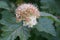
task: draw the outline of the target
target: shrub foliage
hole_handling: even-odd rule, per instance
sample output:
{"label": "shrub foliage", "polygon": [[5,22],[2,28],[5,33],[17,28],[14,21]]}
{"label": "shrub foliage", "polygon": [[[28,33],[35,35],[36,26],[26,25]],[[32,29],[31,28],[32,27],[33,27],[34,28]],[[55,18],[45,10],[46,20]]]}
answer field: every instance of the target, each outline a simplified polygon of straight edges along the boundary
{"label": "shrub foliage", "polygon": [[[60,8],[59,10],[59,5],[57,5],[57,2],[59,1],[53,0],[45,0],[47,1],[43,0],[38,1],[40,0],[35,1],[37,0],[32,0],[32,2],[31,1],[23,0],[1,0],[0,3],[0,40],[60,40],[60,35],[59,37],[60,33],[59,35],[60,31],[60,22],[58,18],[56,17],[54,17],[57,16],[59,16],[60,11],[59,13]],[[24,2],[29,3],[29,2],[32,3],[33,3],[39,7],[39,9],[41,9],[40,13],[40,17],[38,20],[37,18],[38,24],[33,27],[34,28],[28,28],[26,25],[26,27],[21,25],[24,23],[22,21],[19,23],[16,22],[15,9],[16,9],[18,4],[20,4],[20,2]],[[53,7],[53,5],[54,5],[54,6]],[[54,16],[53,15],[54,15],[56,15]]]}

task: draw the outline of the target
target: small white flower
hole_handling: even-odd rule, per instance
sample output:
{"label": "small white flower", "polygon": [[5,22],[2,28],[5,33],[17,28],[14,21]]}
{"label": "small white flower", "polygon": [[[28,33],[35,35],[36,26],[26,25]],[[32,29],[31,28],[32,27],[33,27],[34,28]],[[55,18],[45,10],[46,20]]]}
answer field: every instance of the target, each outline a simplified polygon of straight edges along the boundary
{"label": "small white flower", "polygon": [[30,18],[30,21],[28,22],[24,21],[24,25],[23,23],[24,26],[28,25],[28,27],[32,27],[37,24],[36,16],[32,16],[28,18]]}

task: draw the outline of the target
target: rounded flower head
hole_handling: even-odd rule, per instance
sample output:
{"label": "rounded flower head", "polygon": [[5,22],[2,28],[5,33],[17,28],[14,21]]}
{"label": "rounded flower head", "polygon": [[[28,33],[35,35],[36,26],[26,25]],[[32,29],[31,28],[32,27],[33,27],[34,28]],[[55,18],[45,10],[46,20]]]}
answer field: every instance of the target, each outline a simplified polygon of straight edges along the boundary
{"label": "rounded flower head", "polygon": [[[20,6],[17,7],[17,9],[16,9],[16,18],[19,23],[20,21],[24,20],[25,22],[24,23],[28,24],[28,25],[34,25],[38,22],[36,22],[36,18],[39,18],[40,15],[38,8],[31,4],[21,4]],[[32,24],[33,22],[34,24]],[[35,21],[34,20],[35,20]],[[35,22],[35,23],[34,22]]]}

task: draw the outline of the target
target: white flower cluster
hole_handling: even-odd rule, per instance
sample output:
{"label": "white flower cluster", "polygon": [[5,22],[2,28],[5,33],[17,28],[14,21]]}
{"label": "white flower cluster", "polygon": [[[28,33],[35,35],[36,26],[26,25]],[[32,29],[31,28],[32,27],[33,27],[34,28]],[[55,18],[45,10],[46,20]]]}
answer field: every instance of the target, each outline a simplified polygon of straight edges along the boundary
{"label": "white flower cluster", "polygon": [[37,23],[36,19],[39,18],[40,14],[39,10],[37,9],[38,8],[31,4],[21,4],[23,5],[18,6],[16,10],[16,17],[17,21],[20,21],[25,20],[23,25],[25,26],[28,25],[30,27],[34,27],[32,26],[37,24]]}

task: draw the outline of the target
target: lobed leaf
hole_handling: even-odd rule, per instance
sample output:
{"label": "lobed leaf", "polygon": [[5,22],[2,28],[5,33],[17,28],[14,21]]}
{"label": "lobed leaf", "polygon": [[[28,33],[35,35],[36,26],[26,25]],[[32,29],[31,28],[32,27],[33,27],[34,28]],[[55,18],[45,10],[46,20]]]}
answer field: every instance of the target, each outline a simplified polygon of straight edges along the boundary
{"label": "lobed leaf", "polygon": [[11,12],[7,11],[4,11],[0,14],[2,14],[2,19],[0,20],[0,24],[5,25],[0,29],[4,32],[0,35],[3,37],[0,37],[0,40],[13,40],[18,36],[19,36],[21,40],[27,40],[30,35],[29,34],[29,29],[26,27],[22,26],[22,20],[20,23],[16,23],[15,17]]}
{"label": "lobed leaf", "polygon": [[41,32],[42,31],[50,34],[54,36],[56,36],[56,32],[54,26],[53,25],[53,21],[50,19],[43,17],[39,19],[38,24],[34,27],[38,29],[37,30]]}

